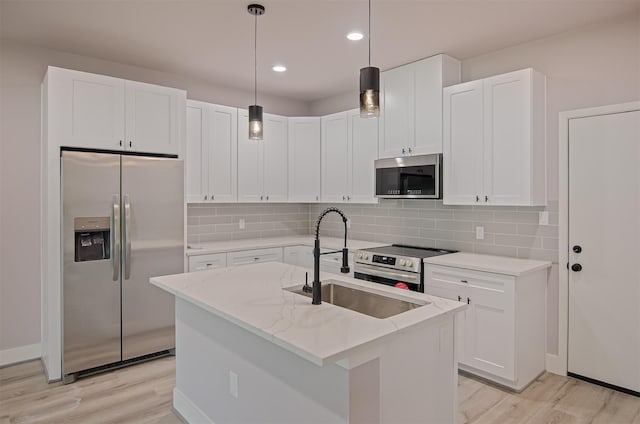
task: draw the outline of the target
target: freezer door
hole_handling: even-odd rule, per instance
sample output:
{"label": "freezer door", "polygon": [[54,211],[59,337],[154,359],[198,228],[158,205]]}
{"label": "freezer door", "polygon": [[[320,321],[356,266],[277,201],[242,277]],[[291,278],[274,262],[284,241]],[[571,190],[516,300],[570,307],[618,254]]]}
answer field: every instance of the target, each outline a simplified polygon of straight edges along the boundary
{"label": "freezer door", "polygon": [[63,361],[62,366],[64,375],[115,362],[121,361],[121,343],[120,272],[118,248],[120,189],[120,155],[63,151],[61,159],[62,179],[62,193],[63,293]]}
{"label": "freezer door", "polygon": [[129,359],[173,348],[175,344],[174,327],[174,296],[150,284],[149,279],[154,276],[180,273],[184,272],[184,203],[183,162],[176,159],[130,156],[122,156],[123,258],[122,311],[123,360]]}

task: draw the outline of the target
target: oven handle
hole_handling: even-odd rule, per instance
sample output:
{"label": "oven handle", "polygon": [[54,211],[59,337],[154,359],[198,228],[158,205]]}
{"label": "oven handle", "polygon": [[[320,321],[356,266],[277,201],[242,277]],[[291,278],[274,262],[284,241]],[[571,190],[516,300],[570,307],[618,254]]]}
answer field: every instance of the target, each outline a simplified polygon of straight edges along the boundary
{"label": "oven handle", "polygon": [[383,270],[379,267],[356,263],[354,266],[354,272],[360,272],[365,274],[403,281],[412,283],[416,284],[420,284],[420,279],[418,274],[411,274],[395,272],[391,271]]}

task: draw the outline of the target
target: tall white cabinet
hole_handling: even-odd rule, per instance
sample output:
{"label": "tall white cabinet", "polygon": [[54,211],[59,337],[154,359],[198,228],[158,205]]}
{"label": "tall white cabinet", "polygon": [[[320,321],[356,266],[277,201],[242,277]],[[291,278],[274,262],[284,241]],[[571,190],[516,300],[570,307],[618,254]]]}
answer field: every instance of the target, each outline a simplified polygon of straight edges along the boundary
{"label": "tall white cabinet", "polygon": [[181,141],[184,137],[185,126],[184,119],[185,112],[186,92],[182,90],[83,72],[53,67],[48,67],[47,74],[49,139],[61,146],[78,147],[113,150],[128,150],[147,153],[180,154]]}
{"label": "tall white cabinet", "polygon": [[237,109],[230,107],[189,100],[187,104],[186,173],[186,196],[188,202],[235,202],[237,198]]}
{"label": "tall white cabinet", "polygon": [[376,118],[360,118],[359,110],[355,109],[350,111],[333,114],[322,117],[321,122],[321,198],[322,202],[345,203],[377,203],[375,196],[375,178],[374,161],[377,157],[378,123]]}
{"label": "tall white cabinet", "polygon": [[443,203],[458,205],[510,205],[533,206],[546,205],[546,78],[531,68],[444,88],[443,113],[444,130],[443,134],[444,188]]}
{"label": "tall white cabinet", "polygon": [[320,201],[321,172],[320,167],[320,159],[321,144],[320,117],[289,117],[288,122],[288,186],[289,201],[296,202],[314,203]]}
{"label": "tall white cabinet", "polygon": [[442,153],[442,88],[460,82],[460,63],[457,59],[441,54],[398,67],[381,73],[380,99],[381,105],[379,149],[380,158],[396,157],[410,155]]}
{"label": "tall white cabinet", "polygon": [[238,202],[285,202],[288,198],[287,145],[287,118],[282,116],[267,114],[263,115],[264,137],[263,141],[249,140],[248,135],[248,110],[239,110],[238,115]]}

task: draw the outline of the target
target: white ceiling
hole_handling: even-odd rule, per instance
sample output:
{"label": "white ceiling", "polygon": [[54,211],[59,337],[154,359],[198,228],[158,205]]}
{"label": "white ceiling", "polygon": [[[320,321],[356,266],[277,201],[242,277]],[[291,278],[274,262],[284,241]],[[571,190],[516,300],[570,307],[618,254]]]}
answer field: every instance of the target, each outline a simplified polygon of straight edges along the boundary
{"label": "white ceiling", "polygon": [[[253,18],[245,10],[250,1],[224,0],[0,0],[0,35],[5,38],[69,52],[183,75],[232,87],[253,89]],[[640,0],[372,0],[372,65],[385,69],[438,53],[444,53],[463,59],[616,16],[640,11]],[[265,0],[266,14],[258,18],[258,90],[294,99],[311,101],[358,88],[358,68],[367,65],[367,39],[357,42],[348,41],[344,36],[351,30],[357,29],[367,33],[367,0]],[[285,63],[289,71],[279,75],[270,69],[276,63]]]}

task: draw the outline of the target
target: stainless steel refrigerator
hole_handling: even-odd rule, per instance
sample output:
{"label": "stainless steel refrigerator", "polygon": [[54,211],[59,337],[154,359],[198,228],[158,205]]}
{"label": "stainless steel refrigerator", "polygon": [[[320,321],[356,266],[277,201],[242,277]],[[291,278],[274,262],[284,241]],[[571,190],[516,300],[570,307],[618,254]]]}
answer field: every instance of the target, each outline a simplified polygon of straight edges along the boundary
{"label": "stainless steel refrigerator", "polygon": [[61,154],[62,190],[63,292],[63,381],[72,382],[77,376],[151,357],[157,353],[167,353],[175,347],[174,326],[174,297],[148,283],[150,277],[184,272],[184,204],[183,161],[174,158],[88,151],[63,150]]}

